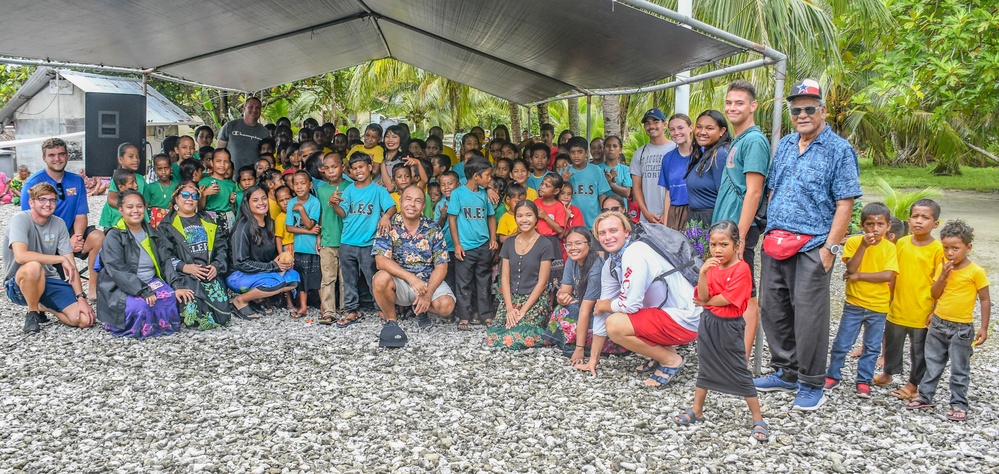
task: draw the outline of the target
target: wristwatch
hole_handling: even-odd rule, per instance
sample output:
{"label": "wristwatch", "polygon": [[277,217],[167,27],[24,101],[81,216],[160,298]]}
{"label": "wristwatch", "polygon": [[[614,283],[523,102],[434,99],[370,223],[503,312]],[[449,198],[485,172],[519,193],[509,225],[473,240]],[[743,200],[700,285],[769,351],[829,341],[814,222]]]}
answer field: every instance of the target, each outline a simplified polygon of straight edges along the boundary
{"label": "wristwatch", "polygon": [[843,246],[839,244],[826,244],[824,247],[832,253],[833,255],[838,256],[842,255],[843,250]]}
{"label": "wristwatch", "polygon": [[87,299],[87,295],[86,294],[81,292],[82,293],[80,293],[76,295],[77,299],[81,299],[81,298],[85,300]]}

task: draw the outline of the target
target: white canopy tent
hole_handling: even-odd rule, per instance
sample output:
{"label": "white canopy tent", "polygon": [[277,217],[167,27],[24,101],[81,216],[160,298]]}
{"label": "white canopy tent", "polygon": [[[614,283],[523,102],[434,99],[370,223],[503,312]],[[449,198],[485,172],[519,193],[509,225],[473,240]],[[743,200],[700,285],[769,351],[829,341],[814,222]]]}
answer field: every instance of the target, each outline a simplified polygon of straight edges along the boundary
{"label": "white canopy tent", "polygon": [[[305,0],[292,2],[268,0],[10,0],[4,7],[4,28],[0,30],[0,63],[109,70],[247,93],[382,58],[390,57],[522,105],[576,96],[615,95],[664,89],[767,65],[774,65],[776,82],[772,141],[779,141],[786,55],[643,0],[506,0],[497,2],[460,0]],[[743,52],[759,54],[759,59],[659,85],[649,85],[686,71],[712,65]]]}

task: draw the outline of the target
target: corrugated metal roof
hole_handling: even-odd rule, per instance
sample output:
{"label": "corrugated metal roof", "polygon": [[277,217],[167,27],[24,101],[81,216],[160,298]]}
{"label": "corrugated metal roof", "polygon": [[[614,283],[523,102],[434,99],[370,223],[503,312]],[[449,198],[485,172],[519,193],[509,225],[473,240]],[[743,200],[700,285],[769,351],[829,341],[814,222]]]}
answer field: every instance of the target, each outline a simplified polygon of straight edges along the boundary
{"label": "corrugated metal roof", "polygon": [[[142,94],[142,80],[134,78],[99,75],[66,70],[57,70],[61,76],[83,91],[98,93]],[[147,104],[146,121],[147,125],[192,125],[200,123],[152,87],[147,87]],[[13,121],[16,110],[49,85],[49,81],[55,77],[57,71],[50,68],[40,67],[22,86],[13,97],[0,111],[0,123],[5,124]]]}

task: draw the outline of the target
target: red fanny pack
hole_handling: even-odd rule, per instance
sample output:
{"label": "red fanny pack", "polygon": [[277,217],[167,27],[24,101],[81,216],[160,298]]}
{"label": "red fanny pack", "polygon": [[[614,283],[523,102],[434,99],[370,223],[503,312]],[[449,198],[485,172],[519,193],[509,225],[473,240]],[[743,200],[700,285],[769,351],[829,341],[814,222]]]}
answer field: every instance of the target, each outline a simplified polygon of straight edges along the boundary
{"label": "red fanny pack", "polygon": [[766,254],[777,260],[785,260],[798,253],[801,248],[815,236],[798,234],[783,230],[771,230],[765,236],[763,242],[763,249]]}

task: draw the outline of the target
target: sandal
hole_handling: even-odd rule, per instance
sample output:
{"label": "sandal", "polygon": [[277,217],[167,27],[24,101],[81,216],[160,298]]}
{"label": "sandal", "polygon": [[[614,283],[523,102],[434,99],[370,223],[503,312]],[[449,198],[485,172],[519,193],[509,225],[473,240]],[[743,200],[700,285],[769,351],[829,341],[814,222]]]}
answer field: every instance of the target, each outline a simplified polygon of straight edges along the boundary
{"label": "sandal", "polygon": [[[686,361],[685,357],[681,355],[681,363],[674,367],[667,367],[660,364],[649,376],[648,380],[651,380],[659,384],[649,387],[657,388],[665,386],[676,376],[685,365]],[[660,371],[663,375],[655,374]]]}
{"label": "sandal", "polygon": [[688,426],[705,421],[705,417],[696,417],[695,413],[689,408],[679,414],[674,416],[673,421],[679,426]]}
{"label": "sandal", "polygon": [[636,368],[636,372],[641,373],[647,373],[654,370],[658,364],[655,360],[650,360],[640,366]]}
{"label": "sandal", "polygon": [[330,325],[334,324],[335,320],[335,313],[325,313],[317,319],[317,323],[324,325]]}
{"label": "sandal", "polygon": [[260,315],[256,312],[253,309],[248,303],[247,305],[241,308],[236,308],[236,315],[241,318],[247,320],[255,320],[260,319]]}
{"label": "sandal", "polygon": [[290,312],[289,316],[294,319],[298,319],[303,317],[303,316],[307,315],[307,310],[303,312],[296,309]]}
{"label": "sandal", "polygon": [[890,391],[890,396],[904,401],[906,400],[910,400],[917,397],[918,393],[909,392],[908,388],[904,386],[891,392]]}
{"label": "sandal", "polygon": [[758,442],[763,443],[768,443],[770,439],[770,434],[768,424],[764,420],[760,420],[753,423],[752,433],[752,437]]}
{"label": "sandal", "polygon": [[472,330],[472,326],[468,320],[460,320],[457,324],[457,329],[460,331],[468,331]]}
{"label": "sandal", "polygon": [[955,421],[967,421],[967,411],[963,408],[959,406],[952,405],[950,411],[946,414],[948,420]]}
{"label": "sandal", "polygon": [[493,323],[493,319],[491,318],[487,318],[483,320],[482,319],[482,324],[487,327],[491,326]]}
{"label": "sandal", "polygon": [[341,318],[336,322],[337,327],[341,328],[345,328],[354,324],[358,322],[362,317],[361,312],[353,311],[348,313]]}
{"label": "sandal", "polygon": [[905,408],[909,410],[913,410],[933,407],[936,405],[923,399],[918,397],[918,396],[910,400],[905,403]]}

